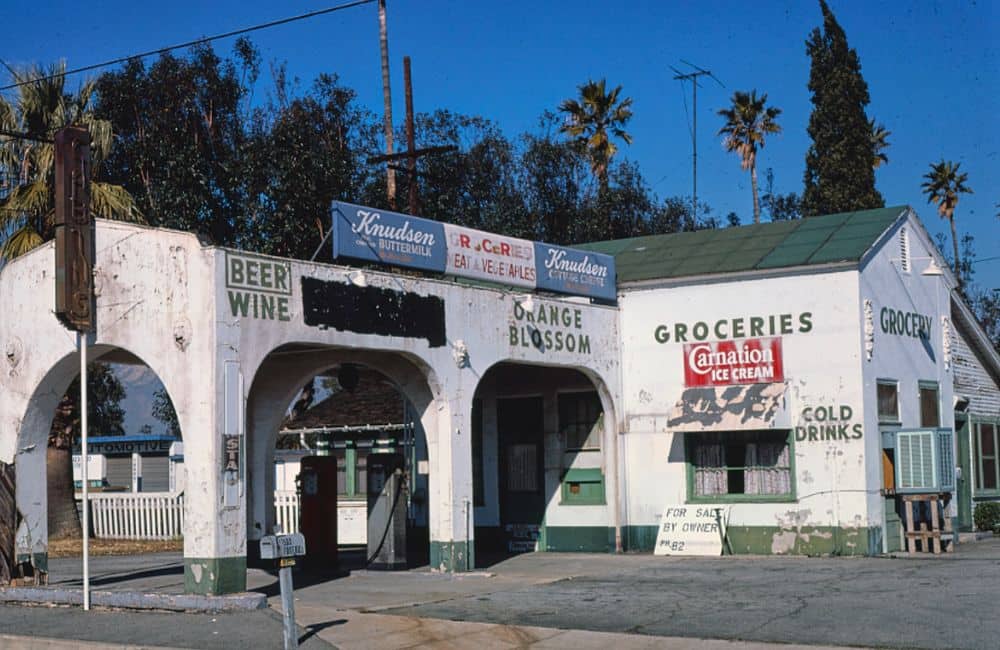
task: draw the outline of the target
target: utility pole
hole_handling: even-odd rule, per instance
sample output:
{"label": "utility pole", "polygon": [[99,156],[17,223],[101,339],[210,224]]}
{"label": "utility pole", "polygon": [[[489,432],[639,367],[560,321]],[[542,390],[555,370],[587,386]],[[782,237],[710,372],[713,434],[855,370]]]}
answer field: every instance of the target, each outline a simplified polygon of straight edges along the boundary
{"label": "utility pole", "polygon": [[[369,165],[387,161],[389,170],[402,171],[408,174],[409,191],[408,202],[409,214],[416,216],[419,210],[417,190],[417,178],[419,174],[416,170],[417,160],[421,157],[441,153],[456,151],[457,147],[452,145],[428,147],[419,149],[415,149],[415,131],[410,62],[410,56],[405,56],[403,60],[404,66],[404,80],[406,104],[406,125],[407,151],[371,157],[366,160]],[[408,164],[406,168],[402,168],[391,163],[406,159]]]}
{"label": "utility pole", "polygon": [[699,86],[698,77],[706,75],[712,78],[723,87],[725,87],[712,72],[701,68],[682,59],[681,61],[696,70],[690,73],[684,73],[671,66],[670,67],[675,73],[674,79],[682,82],[688,80],[692,82],[693,96],[692,119],[693,169],[692,217],[692,219],[697,219],[697,89]]}
{"label": "utility pole", "polygon": [[[379,0],[378,9],[380,33],[381,66],[384,106],[383,128],[385,143],[385,150],[387,155],[392,155],[394,150],[393,139],[392,106],[391,99],[386,16],[386,0]],[[387,167],[387,198],[391,208],[396,210],[395,170],[391,167]]]}

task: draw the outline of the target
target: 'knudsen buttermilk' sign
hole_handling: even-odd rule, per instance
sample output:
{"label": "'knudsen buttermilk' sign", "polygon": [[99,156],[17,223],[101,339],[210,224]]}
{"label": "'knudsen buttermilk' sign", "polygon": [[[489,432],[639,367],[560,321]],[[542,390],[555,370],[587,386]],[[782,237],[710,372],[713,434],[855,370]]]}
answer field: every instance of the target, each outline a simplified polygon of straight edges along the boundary
{"label": "'knudsen buttermilk' sign", "polygon": [[719,386],[739,384],[771,383],[784,381],[781,337],[768,338],[718,341],[684,345],[685,387]]}
{"label": "'knudsen buttermilk' sign", "polygon": [[339,202],[333,202],[333,256],[378,262],[494,282],[517,287],[532,288],[615,301],[616,296],[614,260],[612,256],[510,237],[387,211]]}
{"label": "'knudsen buttermilk' sign", "polygon": [[336,201],[333,205],[333,257],[347,257],[444,273],[445,268],[446,248],[444,224],[397,213],[343,203]]}

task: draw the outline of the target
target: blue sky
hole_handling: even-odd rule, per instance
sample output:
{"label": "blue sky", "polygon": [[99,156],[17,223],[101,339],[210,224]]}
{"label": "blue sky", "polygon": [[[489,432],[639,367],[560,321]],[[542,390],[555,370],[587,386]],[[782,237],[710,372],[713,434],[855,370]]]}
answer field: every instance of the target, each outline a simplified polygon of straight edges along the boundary
{"label": "blue sky", "polygon": [[[637,162],[659,196],[691,193],[690,88],[672,79],[671,65],[683,69],[682,58],[713,71],[727,87],[707,82],[698,94],[699,195],[720,213],[735,211],[748,220],[751,213],[749,185],[735,158],[721,150],[716,110],[726,105],[732,90],[756,88],[782,109],[783,134],[769,141],[760,159],[761,171],[773,167],[778,191],[800,191],[810,103],[806,87],[809,65],[802,42],[821,19],[817,1],[746,3],[724,2],[465,2],[457,0],[388,0],[395,117],[403,117],[401,56],[412,56],[417,111],[441,107],[494,119],[510,136],[536,128],[538,116],[575,92],[576,86],[588,78],[606,77],[634,98],[633,145],[622,154]],[[936,214],[918,191],[928,164],[943,157],[960,161],[976,194],[963,197],[957,216],[961,231],[976,235],[979,257],[988,257],[1000,238],[995,205],[1000,202],[1000,141],[995,124],[1000,102],[1000,58],[994,36],[1000,29],[1000,9],[992,2],[852,2],[833,0],[831,6],[859,54],[873,99],[868,112],[892,131],[889,165],[878,173],[878,185],[889,204],[913,204],[933,232],[942,229]],[[0,56],[10,64],[63,59],[75,67],[330,6],[336,2],[198,2],[144,3],[97,0],[82,12],[69,2],[20,3],[17,11],[7,12],[8,34]],[[252,34],[266,61],[287,61],[289,73],[307,85],[319,72],[335,71],[371,111],[381,111],[376,5],[370,4]],[[978,264],[979,279],[1000,286],[1000,259]],[[269,91],[266,77],[255,91],[262,97]],[[217,42],[219,51],[228,52],[233,39]]]}
{"label": "blue sky", "polygon": [[[698,96],[699,197],[721,215],[735,210],[747,223],[752,214],[749,180],[734,155],[725,153],[716,134],[721,121],[716,114],[736,89],[766,91],[770,103],[782,109],[783,134],[769,140],[759,160],[760,174],[772,167],[778,192],[801,191],[810,104],[806,85],[810,68],[803,41],[822,20],[817,1],[741,3],[728,1],[677,2],[537,1],[388,0],[394,118],[403,119],[402,56],[412,56],[416,110],[440,108],[493,118],[510,137],[536,128],[539,115],[575,93],[578,85],[588,79],[605,77],[634,99],[633,143],[622,154],[636,162],[659,197],[691,194],[691,87],[674,80],[670,66],[685,69],[682,58],[714,72],[727,87],[705,82]],[[860,57],[872,98],[868,113],[890,129],[889,165],[878,171],[877,184],[889,205],[912,204],[932,233],[948,231],[919,188],[930,163],[945,158],[960,161],[976,194],[963,196],[956,215],[960,233],[973,233],[979,258],[1000,256],[1000,141],[996,117],[1000,112],[1000,58],[995,34],[1000,33],[1000,5],[993,2],[908,2],[831,0],[831,7]],[[338,1],[273,3],[255,0],[203,2],[138,3],[133,0],[95,0],[82,11],[72,2],[16,3],[17,11],[6,12],[7,34],[0,57],[11,64],[65,59],[72,68],[331,6]],[[288,71],[306,86],[319,72],[336,72],[372,112],[382,112],[376,7],[374,3],[251,34],[266,61],[287,61]],[[977,263],[977,281],[988,287],[1000,287],[1000,258]],[[271,82],[264,76],[255,92],[264,98]],[[229,53],[233,39],[216,42],[218,51]]]}
{"label": "blue sky", "polygon": [[[782,110],[783,135],[771,138],[759,158],[760,174],[773,167],[778,192],[801,192],[810,102],[806,86],[810,67],[803,41],[822,20],[817,0],[743,3],[717,0],[681,2],[387,0],[394,112],[398,124],[403,118],[402,56],[412,56],[415,106],[419,112],[440,108],[492,118],[510,137],[536,129],[539,115],[571,96],[586,79],[605,77],[634,99],[634,117],[629,128],[636,142],[621,153],[635,162],[659,197],[691,194],[691,88],[674,80],[670,65],[684,70],[683,59],[713,71],[726,88],[706,80],[698,95],[699,197],[721,215],[735,210],[747,223],[752,215],[749,179],[734,155],[725,153],[716,134],[721,122],[715,111],[725,106],[734,90],[756,89]],[[912,204],[932,234],[948,229],[920,192],[921,176],[941,157],[960,162],[976,194],[962,196],[956,215],[960,233],[973,233],[979,258],[988,258],[975,265],[979,284],[1000,288],[1000,130],[996,121],[1000,111],[1000,4],[993,2],[907,2],[830,0],[831,7],[859,54],[872,99],[868,113],[890,129],[889,165],[878,171],[877,184],[889,205]],[[13,1],[3,11],[7,36],[0,47],[0,58],[13,65],[65,59],[69,67],[78,67],[331,6],[339,0],[321,2],[240,0],[153,2],[98,0],[88,3]],[[266,62],[287,62],[287,71],[306,87],[320,72],[336,72],[370,111],[380,114],[382,104],[376,7],[375,3],[251,34]],[[265,74],[254,93],[265,98],[271,82]],[[218,52],[229,54],[233,38],[215,43]],[[129,432],[140,425],[130,419]]]}

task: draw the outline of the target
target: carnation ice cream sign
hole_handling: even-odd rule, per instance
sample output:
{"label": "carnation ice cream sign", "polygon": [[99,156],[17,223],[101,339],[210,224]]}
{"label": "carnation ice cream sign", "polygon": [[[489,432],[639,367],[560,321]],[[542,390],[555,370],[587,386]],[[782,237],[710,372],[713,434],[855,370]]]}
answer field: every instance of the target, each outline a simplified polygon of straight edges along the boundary
{"label": "carnation ice cream sign", "polygon": [[684,345],[685,387],[719,386],[741,384],[784,382],[781,337],[702,342]]}

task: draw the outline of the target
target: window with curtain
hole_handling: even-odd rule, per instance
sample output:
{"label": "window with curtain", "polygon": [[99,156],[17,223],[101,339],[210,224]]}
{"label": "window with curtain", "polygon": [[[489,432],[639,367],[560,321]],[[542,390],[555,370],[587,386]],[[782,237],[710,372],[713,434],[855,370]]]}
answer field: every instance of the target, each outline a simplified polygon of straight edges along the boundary
{"label": "window with curtain", "polygon": [[734,497],[750,499],[793,499],[793,480],[791,464],[791,432],[787,430],[772,431],[746,431],[691,433],[685,434],[690,468],[689,495],[696,500],[726,500]]}
{"label": "window with curtain", "polygon": [[898,383],[894,380],[885,380],[881,379],[877,381],[877,403],[879,422],[899,422],[898,395]]}
{"label": "window with curtain", "polygon": [[1000,421],[973,421],[973,464],[976,474],[976,493],[989,492],[997,492],[1000,485],[1000,468],[997,461],[998,437],[1000,433]]}
{"label": "window with curtain", "polygon": [[939,399],[938,385],[934,382],[930,382],[920,381],[918,386],[919,390],[920,418],[920,427],[936,428],[940,426]]}

